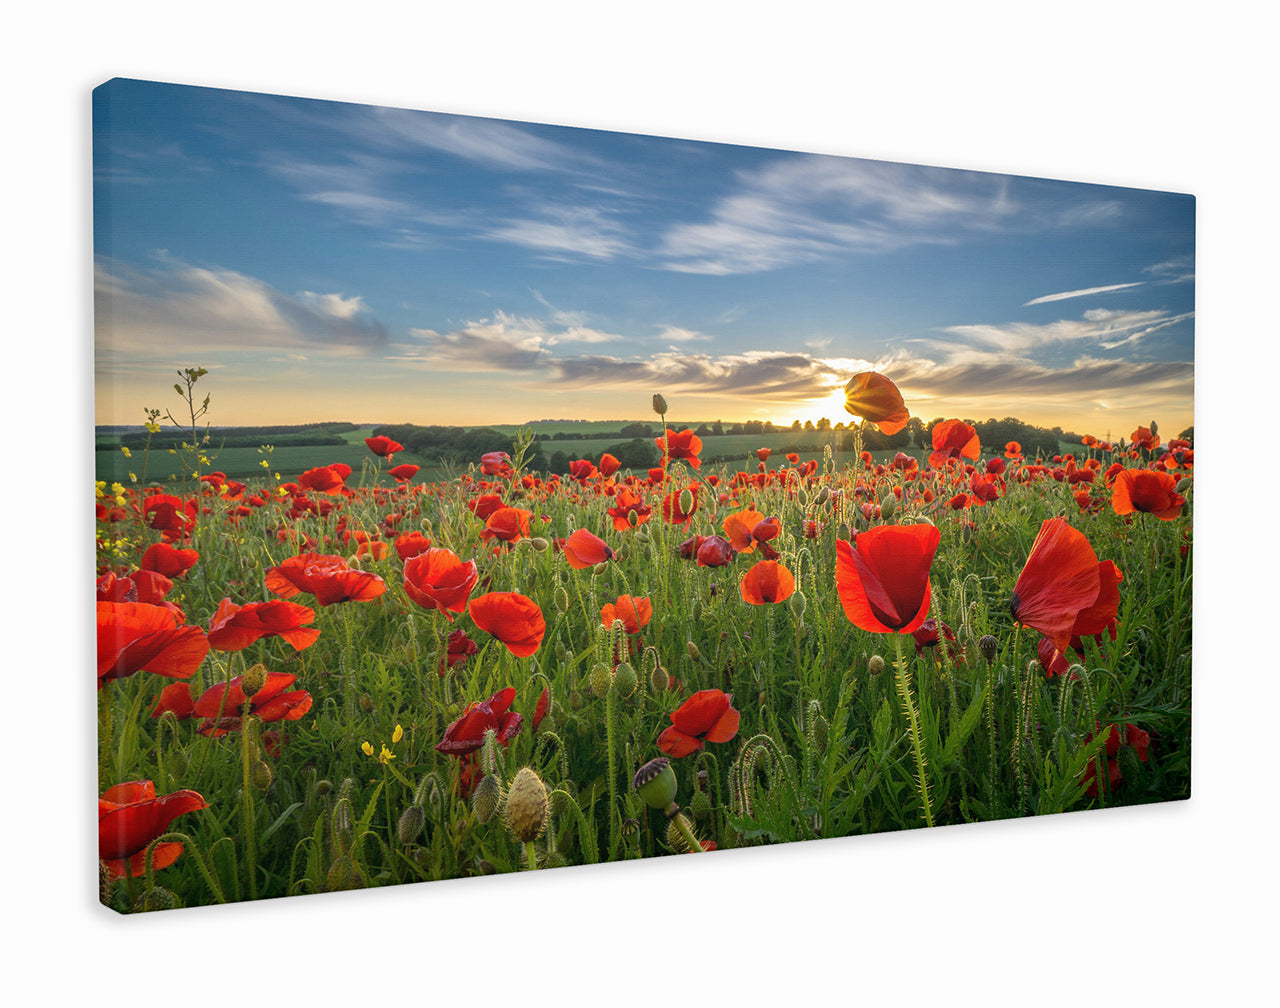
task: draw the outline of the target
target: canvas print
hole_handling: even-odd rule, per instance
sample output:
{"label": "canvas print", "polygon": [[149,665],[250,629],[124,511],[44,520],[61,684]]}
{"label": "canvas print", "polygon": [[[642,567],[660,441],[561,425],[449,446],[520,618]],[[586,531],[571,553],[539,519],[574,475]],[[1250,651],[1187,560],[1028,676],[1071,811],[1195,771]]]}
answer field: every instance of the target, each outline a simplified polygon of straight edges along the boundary
{"label": "canvas print", "polygon": [[1190,796],[1193,472],[1194,197],[1181,194],[115,78],[93,92],[96,406],[96,597],[100,901],[123,914],[623,861],[660,873],[667,857],[1175,800]]}

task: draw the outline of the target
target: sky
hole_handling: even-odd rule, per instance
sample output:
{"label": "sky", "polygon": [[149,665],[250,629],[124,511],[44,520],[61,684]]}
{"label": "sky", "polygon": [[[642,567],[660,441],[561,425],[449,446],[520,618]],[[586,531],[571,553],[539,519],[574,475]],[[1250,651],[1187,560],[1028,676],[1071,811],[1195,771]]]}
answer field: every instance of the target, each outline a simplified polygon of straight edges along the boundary
{"label": "sky", "polygon": [[1189,195],[223,90],[114,79],[93,93],[96,423],[141,424],[145,407],[178,408],[175,370],[200,365],[214,425],[299,423],[328,420],[475,426],[545,419],[646,419],[654,392],[669,400],[671,422],[848,420],[842,387],[857,371],[878,370],[897,383],[912,414],[922,417],[1006,418],[1116,439],[1155,419],[1166,438],[1193,424],[1194,199]]}

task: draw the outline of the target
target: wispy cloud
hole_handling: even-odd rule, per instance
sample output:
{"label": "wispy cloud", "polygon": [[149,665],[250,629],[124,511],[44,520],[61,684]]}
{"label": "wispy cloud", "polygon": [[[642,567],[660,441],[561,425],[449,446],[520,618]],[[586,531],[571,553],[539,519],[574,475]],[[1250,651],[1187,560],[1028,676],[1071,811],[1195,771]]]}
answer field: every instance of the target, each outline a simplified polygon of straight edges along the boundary
{"label": "wispy cloud", "polygon": [[[1109,343],[1115,346],[1154,330],[1153,326],[1163,327],[1192,317],[1192,312],[1174,316],[1163,310],[1123,311],[1093,308],[1077,319],[1063,319],[1043,324],[1016,322],[1000,324],[971,324],[946,327],[942,330],[962,340],[996,349],[1007,354],[1024,354],[1058,344],[1080,343],[1092,341],[1104,347]],[[940,348],[949,349],[949,344],[937,344]]]}
{"label": "wispy cloud", "polygon": [[1177,283],[1194,281],[1195,277],[1194,262],[1194,256],[1189,254],[1145,268],[1144,272],[1151,274],[1157,283]]}
{"label": "wispy cloud", "polygon": [[625,234],[625,227],[614,217],[598,207],[563,205],[544,205],[536,209],[537,217],[509,219],[496,226],[481,229],[477,236],[484,239],[511,243],[529,248],[557,260],[586,258],[609,261],[633,250]]}
{"label": "wispy cloud", "polygon": [[1071,299],[1135,287],[1143,285],[1142,281],[1093,287],[1051,294],[1038,297],[1024,303],[1023,307]]}

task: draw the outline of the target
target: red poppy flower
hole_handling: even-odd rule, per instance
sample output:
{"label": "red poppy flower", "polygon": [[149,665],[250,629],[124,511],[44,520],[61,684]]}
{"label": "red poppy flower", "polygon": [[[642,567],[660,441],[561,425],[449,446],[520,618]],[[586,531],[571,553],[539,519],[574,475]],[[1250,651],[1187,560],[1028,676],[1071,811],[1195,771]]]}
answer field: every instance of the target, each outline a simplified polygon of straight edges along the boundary
{"label": "red poppy flower", "polygon": [[976,428],[958,419],[943,420],[934,426],[932,432],[932,444],[934,449],[929,458],[929,464],[936,468],[944,464],[947,459],[965,457],[976,460],[980,453],[980,445]]}
{"label": "red poppy flower", "polygon": [[284,720],[298,720],[312,708],[312,697],[306,690],[288,690],[298,677],[294,674],[270,671],[263,686],[248,698],[243,691],[243,676],[237,676],[228,683],[219,683],[204,692],[193,704],[193,714],[205,719],[198,728],[200,734],[210,737],[218,737],[241,728],[245,705],[249,704],[249,713],[268,723]]}
{"label": "red poppy flower", "polygon": [[511,592],[494,592],[477,597],[470,602],[469,613],[478,628],[497,638],[517,657],[528,657],[538,650],[546,631],[545,620],[537,604],[522,594]]}
{"label": "red poppy flower", "polygon": [[947,643],[948,653],[953,661],[962,659],[963,653],[955,633],[944,621],[940,622],[932,616],[924,621],[918,629],[912,634],[917,655],[921,654],[925,648],[935,648],[945,639]]}
{"label": "red poppy flower", "polygon": [[1161,442],[1158,436],[1154,435],[1148,427],[1139,426],[1130,436],[1130,446],[1135,449],[1144,448],[1150,451],[1154,451],[1159,446]]}
{"label": "red poppy flower", "polygon": [[140,569],[154,571],[170,579],[174,579],[183,575],[197,563],[200,557],[199,552],[193,549],[181,549],[164,542],[160,542],[152,545],[145,551],[139,564]]}
{"label": "red poppy flower", "polygon": [[[151,843],[166,832],[174,819],[181,815],[209,807],[202,795],[192,790],[182,790],[159,797],[151,780],[138,780],[118,784],[104,792],[98,801],[99,859],[105,863],[110,878],[141,877],[145,874],[146,850]],[[152,854],[152,868],[158,870],[172,865],[184,849],[180,842],[165,842],[156,845]]]}
{"label": "red poppy flower", "polygon": [[726,539],[735,551],[739,553],[749,553],[754,551],[756,545],[753,534],[753,529],[766,518],[763,514],[749,508],[743,511],[727,516],[722,524]]}
{"label": "red poppy flower", "polygon": [[756,452],[757,457],[760,462],[767,462],[767,461],[771,454],[772,449],[766,447],[757,449]]}
{"label": "red poppy flower", "polygon": [[616,473],[621,467],[620,461],[614,456],[608,453],[604,453],[600,459],[599,468],[600,474],[606,478],[610,477]]}
{"label": "red poppy flower", "polygon": [[477,519],[485,521],[496,511],[505,506],[500,496],[496,494],[485,494],[466,503],[466,507],[474,513]]}
{"label": "red poppy flower", "polygon": [[551,700],[549,688],[544,688],[536,703],[535,709],[532,720],[532,728],[535,732],[539,725],[551,710]]}
{"label": "red poppy flower", "polygon": [[658,748],[672,758],[680,758],[701,749],[705,742],[725,743],[736,737],[740,721],[740,713],[731,706],[732,694],[726,694],[718,689],[709,689],[695,693],[670,715],[672,725],[662,732],[657,741]]}
{"label": "red poppy flower", "polygon": [[890,436],[904,429],[910,417],[899,390],[891,380],[875,371],[856,374],[845,386],[845,410],[851,414],[876,424],[882,434]]}
{"label": "red poppy flower", "polygon": [[786,567],[776,561],[768,560],[760,560],[745,573],[740,584],[740,592],[743,599],[753,605],[769,604],[783,601],[792,595],[796,588],[794,577]]}
{"label": "red poppy flower", "polygon": [[370,451],[377,456],[389,459],[395,454],[404,450],[404,446],[397,442],[383,435],[378,435],[374,437],[366,438],[365,442]]}
{"label": "red poppy flower", "polygon": [[195,499],[183,500],[174,496],[165,494],[154,494],[146,499],[143,508],[143,513],[149,527],[161,532],[168,539],[184,539],[194,528],[199,506]]}
{"label": "red poppy flower", "polygon": [[385,593],[386,585],[382,578],[374,573],[351,569],[341,556],[307,553],[285,559],[282,563],[267,570],[265,574],[265,584],[268,590],[283,598],[292,598],[303,592],[314,595],[316,604],[321,607],[348,601],[369,601]]}
{"label": "red poppy flower", "polygon": [[1180,515],[1185,499],[1175,492],[1176,480],[1170,473],[1150,470],[1125,469],[1116,475],[1111,499],[1112,507],[1116,514],[1123,515],[1138,511],[1154,514],[1158,519],[1166,521],[1176,519]]}
{"label": "red poppy flower", "polygon": [[585,569],[612,559],[614,554],[610,547],[601,539],[585,529],[578,529],[565,539],[563,550],[569,565],[576,569]]}
{"label": "red poppy flower", "polygon": [[[1127,745],[1132,748],[1140,761],[1147,762],[1150,742],[1148,733],[1134,725],[1125,722],[1122,731],[1118,725],[1110,725],[1107,730],[1107,738],[1103,748],[1107,762],[1108,776],[1108,790],[1113,791],[1121,784],[1122,776],[1117,757],[1121,745]],[[1082,776],[1082,783],[1087,783],[1086,794],[1090,797],[1098,797],[1097,772],[1098,759],[1094,758],[1087,766]],[[1096,736],[1092,733],[1086,736],[1086,742],[1092,741]]]}
{"label": "red poppy flower", "polygon": [[187,679],[194,673],[209,650],[210,644],[202,628],[186,625],[172,609],[147,603],[102,601],[97,603],[97,676],[99,689],[107,681],[127,676],[139,671],[147,671],[170,678]]}
{"label": "red poppy flower", "polygon": [[662,503],[662,512],[664,520],[672,524],[686,524],[698,509],[700,487],[694,483],[684,489],[690,490],[692,501],[688,511],[683,510],[681,500],[684,490],[673,491],[664,497]]}
{"label": "red poppy flower", "polygon": [[478,645],[466,635],[465,631],[461,629],[456,629],[448,636],[445,656],[442,657],[438,667],[438,673],[443,676],[447,668],[451,668],[466,662],[468,658],[479,651]]}
{"label": "red poppy flower", "polygon": [[185,616],[180,608],[164,600],[174,583],[163,575],[151,570],[131,571],[127,576],[119,576],[110,570],[97,580],[97,601],[126,602],[139,602],[171,609],[179,618],[179,622],[185,622]]}
{"label": "red poppy flower", "polygon": [[460,717],[448,726],[441,741],[434,747],[437,751],[448,755],[463,756],[478,751],[483,744],[486,731],[493,730],[497,741],[506,746],[518,733],[523,721],[522,714],[509,710],[516,696],[515,687],[506,687],[484,701],[473,702],[466,707]]}
{"label": "red poppy flower", "polygon": [[1077,614],[1071,628],[1071,647],[1079,653],[1083,654],[1082,638],[1092,636],[1101,643],[1102,634],[1108,633],[1113,640],[1116,635],[1116,625],[1119,603],[1119,583],[1124,580],[1124,576],[1111,560],[1099,562],[1099,592],[1095,601]]}
{"label": "red poppy flower", "polygon": [[597,469],[595,465],[588,460],[584,459],[573,460],[569,464],[569,475],[573,478],[582,481],[589,479],[597,474]]}
{"label": "red poppy flower", "polygon": [[530,520],[532,512],[524,509],[509,507],[502,507],[492,512],[487,518],[485,527],[480,534],[482,540],[497,539],[502,542],[513,543],[530,535]]}
{"label": "red poppy flower", "polygon": [[785,455],[786,459],[790,464],[794,465],[799,462],[799,457],[798,453],[792,452]]}
{"label": "red poppy flower", "polygon": [[402,562],[408,560],[425,552],[432,547],[432,540],[417,530],[402,534],[395,539],[393,545]]}
{"label": "red poppy flower", "polygon": [[194,715],[194,698],[191,692],[191,685],[186,682],[177,682],[165,687],[161,692],[149,716],[155,718],[165,713],[170,713],[180,720],[188,719]]}
{"label": "red poppy flower", "polygon": [[752,528],[751,535],[756,542],[762,545],[776,538],[781,532],[780,520],[776,517],[770,516],[763,519]]}
{"label": "red poppy flower", "polygon": [[641,629],[648,624],[652,616],[653,607],[650,598],[635,598],[629,595],[624,595],[619,597],[616,603],[606,603],[601,610],[601,622],[604,627],[611,627],[615,620],[622,620],[628,634],[638,634]]}
{"label": "red poppy flower", "polygon": [[478,571],[474,560],[463,562],[450,550],[442,548],[430,548],[406,561],[403,570],[404,588],[411,599],[422,608],[440,610],[448,621],[452,620],[452,613],[462,612],[467,606],[468,599],[478,580]]}
{"label": "red poppy flower", "polygon": [[240,606],[225,598],[218,608],[210,624],[208,638],[210,647],[222,651],[239,651],[264,638],[279,636],[297,650],[302,650],[314,643],[320,634],[320,630],[303,626],[315,619],[314,610],[302,605],[280,599],[263,602],[253,602]]}
{"label": "red poppy flower", "polygon": [[345,477],[340,474],[334,466],[323,466],[304,471],[298,478],[299,485],[316,493],[323,493],[330,496],[336,495],[342,491]]}
{"label": "red poppy flower", "polygon": [[1037,646],[1037,658],[1047,678],[1066,673],[1071,664],[1064,653],[1058,650],[1048,638],[1042,637]]}
{"label": "red poppy flower", "polygon": [[1059,516],[1044,521],[1013,590],[1009,608],[1018,623],[1039,630],[1064,652],[1069,645],[1077,617],[1097,602],[1102,585],[1099,560],[1086,537]]}
{"label": "red poppy flower", "polygon": [[418,465],[410,464],[405,463],[394,467],[388,470],[389,474],[399,483],[406,483],[416,475],[420,468]]}
{"label": "red poppy flower", "polygon": [[632,516],[634,515],[636,527],[648,521],[651,516],[652,509],[646,505],[641,497],[627,487],[623,487],[618,490],[615,500],[615,506],[608,509],[607,514],[611,517],[615,531],[626,531],[632,527]]}
{"label": "red poppy flower", "polygon": [[678,433],[667,428],[665,441],[660,437],[655,439],[655,443],[660,450],[665,450],[668,454],[666,461],[681,459],[685,460],[695,469],[700,468],[701,463],[698,456],[702,449],[702,441],[689,428]]}
{"label": "red poppy flower", "polygon": [[842,606],[848,619],[861,629],[876,633],[912,633],[927,619],[931,598],[930,568],[940,539],[940,531],[931,524],[880,526],[857,535],[853,544],[837,539],[835,581]]}
{"label": "red poppy flower", "polygon": [[731,562],[734,556],[734,549],[727,540],[719,536],[698,537],[695,554],[697,566],[717,567],[726,565]]}
{"label": "red poppy flower", "polygon": [[1006,444],[1005,451],[1005,457],[1011,459],[1017,459],[1022,457],[1022,447],[1018,441],[1011,441]]}

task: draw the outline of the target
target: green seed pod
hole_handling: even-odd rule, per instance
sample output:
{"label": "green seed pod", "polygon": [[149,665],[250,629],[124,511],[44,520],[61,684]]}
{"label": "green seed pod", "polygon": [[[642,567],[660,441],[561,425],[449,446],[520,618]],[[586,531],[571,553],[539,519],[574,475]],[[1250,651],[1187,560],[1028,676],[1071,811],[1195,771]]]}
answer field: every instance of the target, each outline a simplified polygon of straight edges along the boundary
{"label": "green seed pod", "polygon": [[323,797],[329,794],[332,790],[332,782],[327,779],[320,779],[315,786],[315,794],[319,797]]}
{"label": "green seed pod", "polygon": [[872,675],[877,675],[883,672],[885,668],[885,661],[880,655],[872,655],[868,660],[867,664],[868,670]]}
{"label": "green seed pod", "polygon": [[174,909],[182,906],[181,902],[174,892],[166,888],[157,886],[148,889],[139,896],[132,906],[132,913],[145,912]]}
{"label": "green seed pod", "polygon": [[477,819],[482,824],[487,824],[496,812],[501,798],[501,786],[496,774],[488,774],[477,784],[471,798],[471,808]]}
{"label": "green seed pod", "polygon": [[519,770],[512,783],[505,805],[505,817],[507,829],[518,842],[527,843],[536,839],[545,829],[548,818],[548,797],[545,785],[537,773],[527,766]]}
{"label": "green seed pod", "polygon": [[589,673],[588,682],[589,687],[596,696],[602,698],[606,696],[612,681],[613,675],[608,665],[602,662],[598,662],[594,665]]}
{"label": "green seed pod", "polygon": [[989,665],[993,662],[998,652],[999,644],[997,638],[989,634],[979,638],[978,645],[980,651],[985,661]]}
{"label": "green seed pod", "polygon": [[649,807],[665,811],[673,807],[678,787],[678,781],[667,757],[657,757],[640,767],[633,779],[633,787]]}
{"label": "green seed pod", "polygon": [[624,661],[618,665],[613,674],[613,684],[617,696],[624,699],[630,697],[636,690],[638,683],[637,675],[632,665]]}
{"label": "green seed pod", "polygon": [[397,823],[397,838],[402,845],[407,845],[414,842],[421,833],[425,822],[425,815],[422,809],[417,805],[409,805],[401,815]]}

